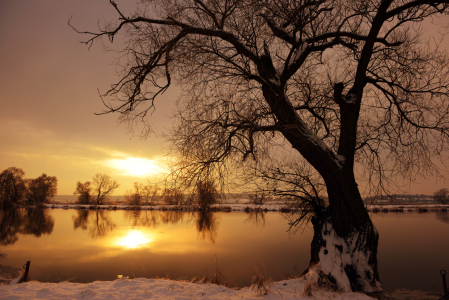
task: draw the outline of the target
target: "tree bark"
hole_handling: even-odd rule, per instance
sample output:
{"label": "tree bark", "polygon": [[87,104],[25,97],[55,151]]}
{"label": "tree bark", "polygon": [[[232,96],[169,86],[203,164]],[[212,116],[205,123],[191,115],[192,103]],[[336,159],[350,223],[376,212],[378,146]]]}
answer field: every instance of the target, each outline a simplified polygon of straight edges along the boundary
{"label": "tree bark", "polygon": [[329,179],[325,176],[329,199],[329,205],[322,213],[317,213],[312,220],[314,232],[311,248],[311,259],[308,268],[305,272],[306,278],[319,281],[318,284],[326,282],[343,291],[355,291],[372,292],[381,290],[378,271],[377,260],[378,234],[364,206],[355,180],[341,174],[341,176]]}
{"label": "tree bark", "polygon": [[329,206],[323,211],[317,211],[313,220],[314,234],[311,250],[311,258],[306,277],[320,285],[325,282],[332,284],[340,291],[358,291],[371,292],[381,290],[377,265],[377,256],[378,234],[371,220],[360,195],[353,171],[354,148],[358,114],[358,106],[348,105],[341,105],[342,117],[346,121],[342,122],[341,135],[348,136],[341,141],[345,145],[340,145],[338,156],[323,142],[312,135],[310,130],[300,117],[287,97],[281,90],[272,65],[271,60],[267,54],[260,62],[258,68],[259,74],[263,74],[266,84],[261,85],[264,97],[276,117],[280,131],[291,144],[322,176],[326,184],[329,200]]}

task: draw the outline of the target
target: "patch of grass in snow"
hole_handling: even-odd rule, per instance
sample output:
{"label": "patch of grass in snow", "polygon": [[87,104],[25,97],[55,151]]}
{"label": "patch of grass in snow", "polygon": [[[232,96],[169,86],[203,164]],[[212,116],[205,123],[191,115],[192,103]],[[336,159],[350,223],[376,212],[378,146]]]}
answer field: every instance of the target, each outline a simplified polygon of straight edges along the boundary
{"label": "patch of grass in snow", "polygon": [[251,288],[253,291],[255,290],[257,294],[262,294],[266,295],[270,290],[271,286],[273,282],[271,278],[266,278],[266,276],[259,271],[257,267],[255,267],[255,274],[252,279],[251,281],[252,283]]}

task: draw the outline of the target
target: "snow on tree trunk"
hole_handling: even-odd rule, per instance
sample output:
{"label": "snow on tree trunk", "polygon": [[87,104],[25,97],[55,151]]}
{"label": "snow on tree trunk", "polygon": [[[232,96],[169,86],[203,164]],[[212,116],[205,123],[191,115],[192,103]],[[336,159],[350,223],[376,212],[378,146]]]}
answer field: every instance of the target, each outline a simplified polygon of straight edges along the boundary
{"label": "snow on tree trunk", "polygon": [[312,243],[312,255],[309,267],[305,274],[305,279],[313,285],[330,285],[343,292],[355,291],[372,292],[381,290],[377,269],[377,247],[378,233],[373,225],[355,230],[345,238],[338,235],[333,226],[330,217],[317,216],[312,220],[314,228],[314,235]]}

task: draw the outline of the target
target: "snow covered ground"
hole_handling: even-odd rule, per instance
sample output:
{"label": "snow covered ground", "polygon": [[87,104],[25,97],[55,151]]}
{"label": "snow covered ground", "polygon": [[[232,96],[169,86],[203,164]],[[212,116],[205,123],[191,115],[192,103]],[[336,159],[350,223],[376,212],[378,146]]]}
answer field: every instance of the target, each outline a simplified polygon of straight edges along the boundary
{"label": "snow covered ground", "polygon": [[29,299],[77,299],[81,300],[100,299],[172,299],[180,300],[201,299],[262,299],[266,300],[279,299],[287,300],[292,299],[328,299],[341,300],[345,299],[362,300],[370,300],[374,299],[364,294],[358,293],[343,293],[320,290],[311,290],[312,298],[304,295],[304,279],[295,279],[277,282],[267,285],[269,292],[265,295],[250,287],[237,290],[218,285],[207,283],[196,283],[158,279],[146,279],[142,278],[132,279],[121,278],[114,281],[98,281],[86,284],[65,282],[57,283],[42,283],[34,281],[18,284],[14,281],[9,285],[0,285],[0,299],[8,300]]}

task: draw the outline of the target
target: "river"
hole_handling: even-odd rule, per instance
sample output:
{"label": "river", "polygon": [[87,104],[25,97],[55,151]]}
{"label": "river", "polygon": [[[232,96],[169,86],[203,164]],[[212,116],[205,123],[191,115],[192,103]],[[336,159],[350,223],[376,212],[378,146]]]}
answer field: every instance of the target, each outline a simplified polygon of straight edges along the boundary
{"label": "river", "polygon": [[[113,280],[121,276],[129,277],[166,278],[190,280],[195,278],[199,280],[205,277],[210,280],[216,277],[230,286],[249,286],[256,270],[275,281],[298,276],[304,271],[310,258],[310,246],[313,230],[308,226],[289,231],[286,215],[275,212],[259,213],[229,212],[189,213],[174,211],[131,211],[40,209],[19,209],[1,212],[0,252],[7,256],[0,260],[1,265],[20,267],[27,261],[31,261],[30,278],[44,282],[90,282],[98,280]],[[421,289],[427,291],[441,291],[442,281],[439,271],[443,269],[449,270],[449,212],[416,212],[394,213],[372,213],[372,219],[380,234],[378,261],[382,285],[385,290],[396,288]]]}

